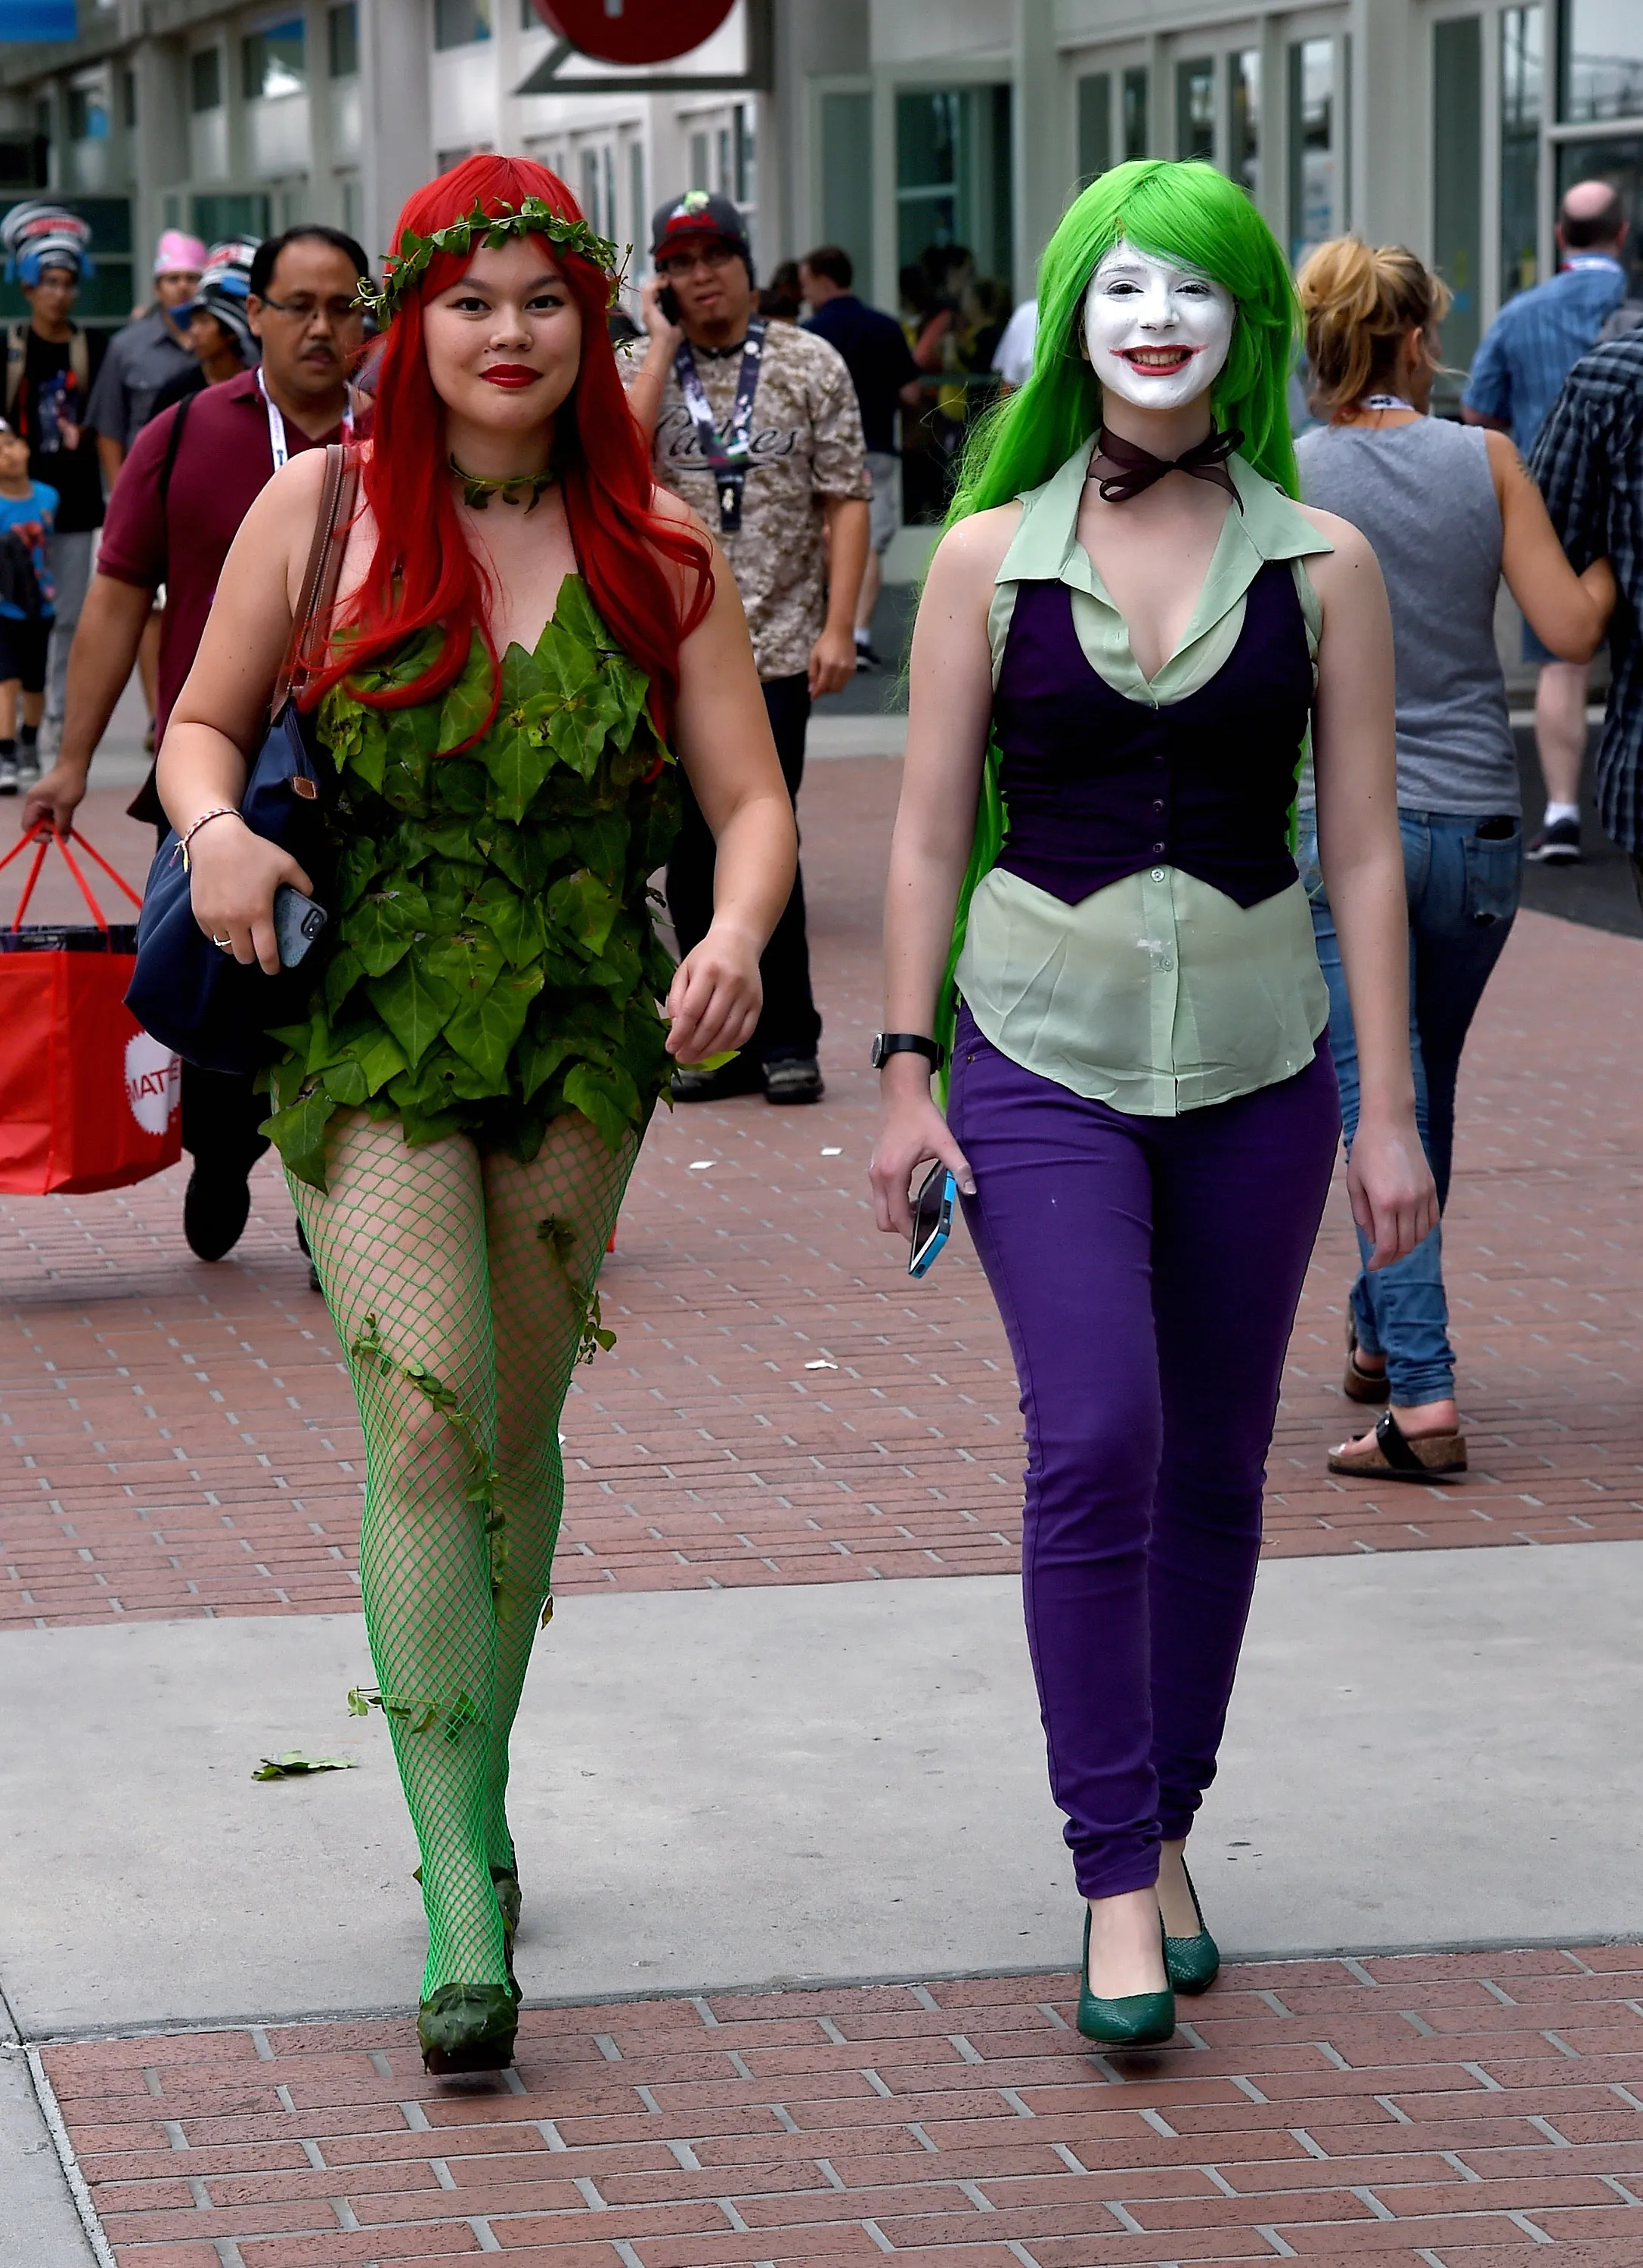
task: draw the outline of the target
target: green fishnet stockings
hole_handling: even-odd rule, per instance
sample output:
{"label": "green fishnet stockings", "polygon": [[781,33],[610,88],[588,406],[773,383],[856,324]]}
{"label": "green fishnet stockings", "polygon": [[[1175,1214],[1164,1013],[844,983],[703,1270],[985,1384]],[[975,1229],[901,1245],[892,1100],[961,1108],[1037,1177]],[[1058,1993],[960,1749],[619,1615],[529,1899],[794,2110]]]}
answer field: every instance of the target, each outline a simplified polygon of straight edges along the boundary
{"label": "green fishnet stockings", "polygon": [[328,1152],[330,1194],[291,1182],[354,1381],[367,1445],[367,1488],[361,1539],[361,1585],[373,1665],[422,1857],[430,1948],[422,1996],[449,1982],[501,1983],[506,1972],[491,1867],[513,1864],[505,1808],[510,1734],[549,1585],[564,1495],[556,1425],[578,1349],[593,1329],[592,1291],[635,1152],[613,1159],[591,1125],[575,1115],[555,1123],[533,1164],[480,1154],[466,1137],[409,1148],[398,1126],[351,1112],[335,1120]]}

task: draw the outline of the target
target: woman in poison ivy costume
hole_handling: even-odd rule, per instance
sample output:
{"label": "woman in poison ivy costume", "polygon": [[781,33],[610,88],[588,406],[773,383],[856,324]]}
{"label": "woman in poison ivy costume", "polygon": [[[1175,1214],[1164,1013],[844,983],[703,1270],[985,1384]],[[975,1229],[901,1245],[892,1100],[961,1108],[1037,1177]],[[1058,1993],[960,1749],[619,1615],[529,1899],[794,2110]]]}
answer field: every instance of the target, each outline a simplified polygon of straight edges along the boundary
{"label": "woman in poison ivy costume", "polygon": [[[419,1842],[429,1941],[418,2034],[431,2071],[498,2068],[512,2060],[519,1996],[511,1958],[520,1889],[505,1805],[510,1732],[548,1588],[564,1489],[556,1425],[574,1361],[602,1343],[595,1279],[642,1133],[673,1065],[738,1046],[759,1012],[758,959],[792,884],[795,836],[733,582],[696,521],[652,482],[645,446],[627,409],[605,325],[616,261],[557,178],[530,161],[474,157],[408,202],[378,307],[386,326],[373,439],[361,453],[363,506],[348,538],[338,602],[302,696],[336,777],[335,873],[311,877],[237,818],[247,765],[294,622],[320,497],[321,452],[298,455],[252,508],[227,562],[196,664],[174,710],[159,763],[162,799],[191,851],[195,917],[223,949],[275,970],[272,895],[283,881],[319,895],[332,917],[314,949],[307,1020],[276,1031],[269,1130],[280,1150],[355,1383],[369,1452],[360,1574],[368,1631],[384,1709]],[[718,839],[714,924],[676,971],[653,937],[647,878],[664,863],[676,820],[676,753]]]}

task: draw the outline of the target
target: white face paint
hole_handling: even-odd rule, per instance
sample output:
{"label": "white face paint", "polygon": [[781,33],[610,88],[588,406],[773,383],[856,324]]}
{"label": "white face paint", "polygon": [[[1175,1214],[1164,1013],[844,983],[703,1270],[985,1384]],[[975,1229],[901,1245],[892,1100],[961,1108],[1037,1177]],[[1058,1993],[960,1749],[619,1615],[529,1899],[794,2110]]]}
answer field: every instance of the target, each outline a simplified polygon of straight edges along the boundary
{"label": "white face paint", "polygon": [[1085,335],[1092,366],[1102,387],[1126,401],[1148,409],[1175,410],[1207,392],[1227,363],[1235,317],[1235,301],[1226,287],[1205,275],[1179,267],[1120,241],[1104,256],[1094,272],[1085,298]]}

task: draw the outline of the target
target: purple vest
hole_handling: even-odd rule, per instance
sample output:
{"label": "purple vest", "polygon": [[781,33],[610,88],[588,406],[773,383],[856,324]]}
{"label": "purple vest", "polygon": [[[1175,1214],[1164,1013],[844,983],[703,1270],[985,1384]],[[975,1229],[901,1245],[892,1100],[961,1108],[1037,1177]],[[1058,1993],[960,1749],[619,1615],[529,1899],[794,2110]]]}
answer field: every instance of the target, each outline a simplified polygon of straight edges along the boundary
{"label": "purple vest", "polygon": [[1313,698],[1313,663],[1290,562],[1266,563],[1248,589],[1243,627],[1233,653],[1210,681],[1180,702],[1155,709],[1117,694],[1094,671],[1076,637],[1069,586],[1058,580],[1024,581],[1018,589],[992,711],[1009,829],[998,865],[1069,904],[1154,863],[1176,866],[1249,908],[1286,888],[1297,879],[1288,840],[1297,768]]}

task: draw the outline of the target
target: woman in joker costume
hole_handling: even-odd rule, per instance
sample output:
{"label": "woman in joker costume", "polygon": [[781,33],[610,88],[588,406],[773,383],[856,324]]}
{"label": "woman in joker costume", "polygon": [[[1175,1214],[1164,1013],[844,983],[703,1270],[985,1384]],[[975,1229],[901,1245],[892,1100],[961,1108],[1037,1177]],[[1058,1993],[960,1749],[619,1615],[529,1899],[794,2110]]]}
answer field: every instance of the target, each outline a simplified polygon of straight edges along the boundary
{"label": "woman in joker costume", "polygon": [[[1077,198],[1044,253],[1033,373],[976,434],[925,589],[912,649],[910,727],[888,896],[883,1116],[872,1173],[880,1228],[907,1233],[910,1185],[938,1160],[950,1168],[1013,1345],[1028,1439],[1023,1587],[1052,1779],[1086,1909],[1078,2028],[1111,2045],[1159,2042],[1174,2029],[1174,1992],[1205,1990],[1219,1963],[1183,1860],[1186,1837],[1214,1768],[1256,1570],[1264,1474],[1285,1349],[1330,1178],[1341,1121],[1325,1032],[1330,1011],[1291,848],[1298,771],[1309,737],[1316,770],[1319,838],[1359,1034],[1364,1103],[1349,1162],[1352,1204],[1381,1266],[1411,1251],[1435,1219],[1434,1191],[1417,1135],[1407,1035],[1405,909],[1395,796],[1392,652],[1386,602],[1373,553],[1346,522],[1300,506],[1284,396],[1299,317],[1279,247],[1241,191],[1206,165],[1139,162],[1114,168]],[[928,1081],[951,1062],[945,1120]]]}

